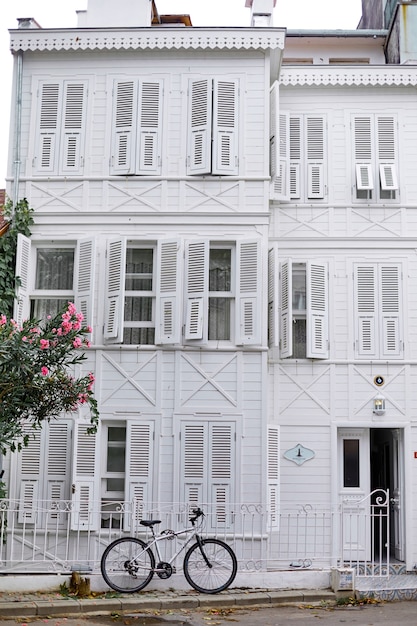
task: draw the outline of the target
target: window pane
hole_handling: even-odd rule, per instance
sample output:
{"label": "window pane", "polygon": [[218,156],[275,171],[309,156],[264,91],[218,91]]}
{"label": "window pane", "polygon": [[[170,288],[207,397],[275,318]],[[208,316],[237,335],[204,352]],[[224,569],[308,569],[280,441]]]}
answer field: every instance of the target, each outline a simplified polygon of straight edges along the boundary
{"label": "window pane", "polygon": [[127,248],[126,267],[126,275],[125,288],[129,291],[152,291],[153,265],[153,249],[145,249]]}
{"label": "window pane", "polygon": [[124,334],[123,343],[131,345],[153,345],[155,342],[155,328],[124,328]]}
{"label": "window pane", "polygon": [[124,318],[125,321],[152,321],[152,303],[153,301],[151,297],[125,297]]}
{"label": "window pane", "polygon": [[108,427],[108,434],[107,457],[107,472],[119,472],[123,473],[125,470],[125,458],[126,436],[126,429],[123,427]]}
{"label": "window pane", "polygon": [[231,249],[216,249],[214,248],[210,250],[209,273],[209,291],[231,291]]}
{"label": "window pane", "polygon": [[107,492],[124,492],[124,479],[122,478],[108,478],[107,481]]}
{"label": "window pane", "polygon": [[209,315],[208,338],[210,340],[230,340],[230,334],[231,300],[228,298],[209,298]]}
{"label": "window pane", "polygon": [[293,358],[306,358],[306,342],[307,338],[306,323],[306,319],[293,319]]}
{"label": "window pane", "polygon": [[126,428],[124,427],[109,427],[108,430],[108,441],[111,442],[122,442],[124,443],[126,439]]}
{"label": "window pane", "polygon": [[293,310],[298,311],[306,311],[306,273],[304,267],[304,271],[300,270],[293,271],[292,281],[293,279],[293,287],[292,304]]}
{"label": "window pane", "polygon": [[68,305],[68,299],[49,299],[43,298],[41,299],[35,299],[31,301],[31,317],[38,320],[42,320],[47,318],[47,316],[55,317],[62,309]]}
{"label": "window pane", "polygon": [[360,486],[359,473],[359,440],[345,439],[343,442],[343,486],[349,488],[358,487]]}
{"label": "window pane", "polygon": [[61,290],[73,290],[73,284],[74,250],[67,248],[38,248],[37,252],[35,289]]}

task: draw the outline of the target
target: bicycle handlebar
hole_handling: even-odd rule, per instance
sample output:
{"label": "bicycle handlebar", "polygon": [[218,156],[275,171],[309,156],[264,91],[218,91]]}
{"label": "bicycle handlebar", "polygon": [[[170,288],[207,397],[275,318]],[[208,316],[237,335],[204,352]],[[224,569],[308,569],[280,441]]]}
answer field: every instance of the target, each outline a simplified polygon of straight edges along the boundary
{"label": "bicycle handlebar", "polygon": [[193,515],[189,518],[191,523],[194,525],[196,521],[199,517],[204,516],[204,512],[198,507],[192,510]]}

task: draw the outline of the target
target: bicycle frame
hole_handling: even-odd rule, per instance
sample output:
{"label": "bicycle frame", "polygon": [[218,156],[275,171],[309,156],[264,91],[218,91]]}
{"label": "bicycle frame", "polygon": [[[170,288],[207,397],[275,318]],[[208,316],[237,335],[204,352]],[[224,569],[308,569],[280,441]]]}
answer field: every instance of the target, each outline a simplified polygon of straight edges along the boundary
{"label": "bicycle frame", "polygon": [[[175,562],[178,557],[185,549],[195,539],[199,546],[201,546],[201,542],[199,534],[197,532],[196,528],[192,527],[182,529],[178,531],[169,531],[169,533],[164,534],[165,531],[156,535],[153,525],[151,528],[152,540],[146,543],[146,550],[143,550],[130,560],[134,562],[148,549],[154,549],[156,554],[158,563],[162,562],[162,555],[158,544],[163,541],[168,541],[179,538],[180,535],[184,535],[188,533],[193,533],[186,539],[184,539],[182,544],[169,560],[165,562],[171,565]],[[165,571],[162,569],[156,568],[148,568],[156,573]],[[203,555],[206,560],[204,552]]]}

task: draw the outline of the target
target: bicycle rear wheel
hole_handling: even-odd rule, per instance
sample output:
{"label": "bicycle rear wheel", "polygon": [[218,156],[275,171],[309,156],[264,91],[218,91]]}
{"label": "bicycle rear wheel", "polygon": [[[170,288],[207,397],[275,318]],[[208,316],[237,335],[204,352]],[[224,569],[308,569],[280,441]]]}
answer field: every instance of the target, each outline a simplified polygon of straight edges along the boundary
{"label": "bicycle rear wheel", "polygon": [[147,548],[147,544],[138,539],[130,537],[124,537],[116,540],[107,546],[101,558],[101,573],[106,583],[113,589],[120,592],[129,593],[133,593],[142,589],[150,582],[154,574],[153,570],[155,567],[155,558],[151,549]]}
{"label": "bicycle rear wheel", "polygon": [[192,546],[185,555],[183,567],[185,578],[192,587],[199,592],[212,594],[220,592],[228,588],[235,579],[237,571],[237,559],[231,547],[220,540],[216,539],[201,539],[201,547],[198,542]]}

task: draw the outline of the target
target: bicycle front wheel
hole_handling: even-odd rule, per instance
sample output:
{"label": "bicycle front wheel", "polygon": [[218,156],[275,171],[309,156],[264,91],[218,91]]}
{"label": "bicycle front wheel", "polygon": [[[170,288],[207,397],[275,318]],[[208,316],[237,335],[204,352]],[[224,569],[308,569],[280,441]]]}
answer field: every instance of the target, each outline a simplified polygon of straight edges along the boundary
{"label": "bicycle front wheel", "polygon": [[139,539],[128,537],[115,540],[105,550],[101,559],[101,573],[106,583],[114,590],[125,593],[133,593],[142,589],[150,582],[154,574],[155,562],[155,558],[151,549],[146,546],[148,545]]}
{"label": "bicycle front wheel", "polygon": [[235,579],[237,571],[237,559],[231,547],[220,540],[216,539],[202,539],[200,543],[194,544],[188,551],[185,556],[183,566],[185,578],[192,587],[199,592],[212,594],[220,592],[228,588]]}

